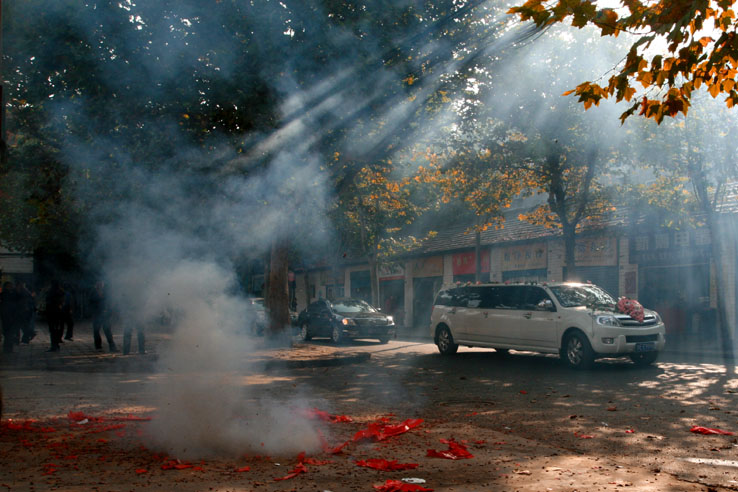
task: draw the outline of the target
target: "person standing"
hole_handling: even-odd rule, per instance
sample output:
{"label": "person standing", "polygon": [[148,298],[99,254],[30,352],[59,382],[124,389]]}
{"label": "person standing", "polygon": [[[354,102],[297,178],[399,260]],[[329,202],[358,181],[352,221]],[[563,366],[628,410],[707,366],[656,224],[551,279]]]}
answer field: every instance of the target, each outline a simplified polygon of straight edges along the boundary
{"label": "person standing", "polygon": [[65,296],[62,312],[62,332],[66,325],[66,334],[63,339],[70,341],[73,341],[74,317],[74,297],[72,293],[71,285],[67,284],[64,286]]}
{"label": "person standing", "polygon": [[98,281],[95,286],[89,300],[92,317],[93,334],[95,349],[102,350],[102,339],[100,333],[101,328],[105,336],[110,352],[118,352],[117,348],[113,338],[111,327],[111,312],[107,300],[107,295],[104,282]]}
{"label": "person standing", "polygon": [[60,343],[62,343],[62,337],[64,333],[63,318],[63,311],[65,300],[65,293],[58,281],[54,280],[51,287],[46,296],[46,310],[45,312],[49,329],[51,345],[49,352],[56,352],[60,350]]}
{"label": "person standing", "polygon": [[17,294],[12,282],[6,281],[3,285],[0,295],[0,322],[2,323],[3,343],[3,353],[12,353],[15,345],[19,342],[18,305]]}
{"label": "person standing", "polygon": [[132,334],[135,328],[137,334],[138,352],[140,354],[145,354],[145,341],[144,326],[141,321],[129,319],[125,321],[123,340],[123,355],[128,355],[130,351]]}
{"label": "person standing", "polygon": [[16,282],[16,291],[18,299],[18,308],[20,328],[22,336],[21,343],[28,344],[35,336],[35,313],[36,307],[34,294],[28,290],[24,282]]}

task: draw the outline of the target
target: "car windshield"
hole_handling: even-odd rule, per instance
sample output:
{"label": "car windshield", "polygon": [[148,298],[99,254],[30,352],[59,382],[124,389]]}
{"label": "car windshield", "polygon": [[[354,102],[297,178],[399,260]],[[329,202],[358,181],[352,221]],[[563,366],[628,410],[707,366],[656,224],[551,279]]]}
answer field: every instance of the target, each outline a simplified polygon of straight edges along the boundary
{"label": "car windshield", "polygon": [[562,285],[550,287],[551,290],[557,298],[560,304],[564,307],[588,306],[601,305],[613,305],[617,302],[606,291],[594,285]]}
{"label": "car windshield", "polygon": [[363,300],[355,299],[347,299],[345,300],[336,301],[332,303],[333,309],[340,314],[350,314],[361,313],[376,312],[377,310]]}

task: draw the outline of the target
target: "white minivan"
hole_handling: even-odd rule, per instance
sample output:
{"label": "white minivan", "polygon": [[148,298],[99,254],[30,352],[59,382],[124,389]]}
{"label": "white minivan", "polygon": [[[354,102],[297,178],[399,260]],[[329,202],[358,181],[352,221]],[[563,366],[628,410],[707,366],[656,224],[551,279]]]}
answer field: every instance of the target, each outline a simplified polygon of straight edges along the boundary
{"label": "white minivan", "polygon": [[511,349],[560,354],[565,363],[574,368],[588,368],[597,357],[629,356],[636,364],[647,365],[655,361],[665,345],[665,327],[658,313],[644,309],[642,320],[618,311],[616,300],[600,287],[590,284],[565,282],[537,284],[481,284],[453,286],[441,289],[435,300],[431,317],[431,334],[441,354],[454,354],[460,345],[472,347],[488,347],[504,353]]}

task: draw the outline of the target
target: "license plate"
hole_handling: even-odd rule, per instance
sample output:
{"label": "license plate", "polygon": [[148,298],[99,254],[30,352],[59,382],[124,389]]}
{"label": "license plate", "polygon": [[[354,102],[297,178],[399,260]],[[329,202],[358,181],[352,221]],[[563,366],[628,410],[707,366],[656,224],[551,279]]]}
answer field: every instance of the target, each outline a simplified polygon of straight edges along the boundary
{"label": "license plate", "polygon": [[655,345],[652,341],[647,343],[637,343],[635,346],[635,351],[638,352],[645,352],[654,351],[655,349]]}

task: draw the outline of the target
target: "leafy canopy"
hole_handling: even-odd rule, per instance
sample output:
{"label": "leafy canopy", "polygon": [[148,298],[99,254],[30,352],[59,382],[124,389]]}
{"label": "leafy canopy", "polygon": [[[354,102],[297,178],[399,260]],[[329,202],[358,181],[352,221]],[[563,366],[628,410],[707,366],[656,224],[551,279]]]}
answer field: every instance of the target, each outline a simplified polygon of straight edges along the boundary
{"label": "leafy canopy", "polygon": [[656,2],[643,2],[636,0],[622,0],[618,9],[596,7],[598,2],[591,0],[559,0],[555,2],[540,0],[528,0],[522,5],[511,8],[509,13],[518,15],[522,20],[532,20],[539,28],[569,20],[574,27],[594,26],[604,36],[617,36],[622,33],[636,34],[639,38],[632,44],[622,64],[617,67],[606,83],[584,82],[563,95],[576,94],[586,108],[596,105],[604,98],[615,97],[616,101],[628,101],[632,104],[621,116],[621,121],[636,113],[661,123],[666,116],[673,117],[681,113],[686,115],[691,103],[693,91],[704,86],[714,99],[723,93],[727,107],[733,107],[738,101],[736,78],[738,72],[738,38],[736,31],[736,17],[733,9],[734,1],[724,0],[663,0]]}

